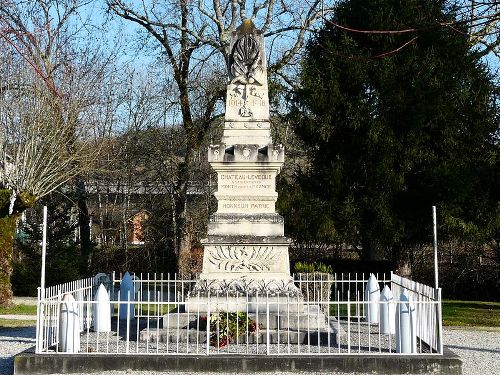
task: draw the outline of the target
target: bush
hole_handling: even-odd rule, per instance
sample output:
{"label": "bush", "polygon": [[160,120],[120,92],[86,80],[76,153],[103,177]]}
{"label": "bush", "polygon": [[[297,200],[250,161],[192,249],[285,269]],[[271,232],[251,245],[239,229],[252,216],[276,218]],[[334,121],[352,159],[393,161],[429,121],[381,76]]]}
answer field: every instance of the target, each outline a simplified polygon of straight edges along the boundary
{"label": "bush", "polygon": [[198,246],[193,246],[189,251],[185,251],[180,253],[178,262],[179,268],[179,273],[182,279],[191,280],[196,278],[198,274],[202,271],[204,248],[200,245]]}
{"label": "bush", "polygon": [[316,273],[333,274],[333,270],[331,265],[325,265],[324,263],[318,262],[309,263],[303,262],[297,262],[294,266],[294,272],[297,273]]}
{"label": "bush", "polygon": [[334,282],[333,271],[331,266],[328,266],[320,262],[307,263],[297,262],[295,265],[294,269],[299,278],[299,287],[305,299],[310,302],[318,302],[322,311],[328,314],[328,304],[322,305],[323,302],[328,302],[330,299],[331,288]]}

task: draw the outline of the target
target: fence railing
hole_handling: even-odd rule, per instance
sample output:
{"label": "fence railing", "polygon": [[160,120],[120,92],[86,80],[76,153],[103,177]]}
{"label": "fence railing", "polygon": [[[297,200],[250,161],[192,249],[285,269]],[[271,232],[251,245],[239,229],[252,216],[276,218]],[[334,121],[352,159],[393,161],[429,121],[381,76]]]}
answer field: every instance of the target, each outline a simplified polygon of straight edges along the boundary
{"label": "fence railing", "polygon": [[419,323],[419,327],[429,327],[429,329],[422,329],[416,335],[433,350],[439,353],[443,353],[442,334],[442,316],[441,293],[441,288],[436,289],[426,285],[405,278],[392,273],[391,276],[391,288],[394,295],[400,295],[404,290],[408,291],[409,296],[415,303],[415,318]]}
{"label": "fence railing", "polygon": [[[366,296],[367,274],[337,274],[293,275],[297,293],[251,293],[222,291],[208,294],[196,289],[197,280],[182,280],[175,276],[156,274],[132,275],[132,288],[127,291],[120,290],[122,275],[113,274],[108,280],[89,278],[39,291],[36,353],[65,353],[69,352],[98,353],[187,355],[194,354],[319,354],[419,354],[442,353],[441,298],[440,291],[393,274],[379,280],[380,290],[385,284],[393,290],[394,300],[373,302]],[[390,311],[393,329],[387,329],[382,318],[382,309]],[[367,318],[369,311],[380,311],[378,319]],[[102,299],[101,281],[105,287],[106,298]],[[405,289],[409,299],[399,299]]]}

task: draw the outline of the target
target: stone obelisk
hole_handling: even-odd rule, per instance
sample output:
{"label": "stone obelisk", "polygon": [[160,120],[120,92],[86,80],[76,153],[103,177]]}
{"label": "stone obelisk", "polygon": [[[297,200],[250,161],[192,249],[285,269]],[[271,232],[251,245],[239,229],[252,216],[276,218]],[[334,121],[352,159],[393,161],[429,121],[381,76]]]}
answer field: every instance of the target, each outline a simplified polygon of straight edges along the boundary
{"label": "stone obelisk", "polygon": [[224,129],[221,145],[210,145],[208,159],[218,178],[218,187],[215,196],[218,202],[217,212],[210,217],[207,238],[204,242],[204,258],[200,281],[213,291],[222,285],[249,293],[254,289],[262,290],[263,286],[272,292],[294,289],[289,268],[288,239],[284,237],[284,219],[274,210],[277,197],[276,178],[284,162],[284,148],[273,145],[270,132],[270,122],[266,59],[263,35],[248,18],[232,35],[228,65],[229,77],[227,92]]}

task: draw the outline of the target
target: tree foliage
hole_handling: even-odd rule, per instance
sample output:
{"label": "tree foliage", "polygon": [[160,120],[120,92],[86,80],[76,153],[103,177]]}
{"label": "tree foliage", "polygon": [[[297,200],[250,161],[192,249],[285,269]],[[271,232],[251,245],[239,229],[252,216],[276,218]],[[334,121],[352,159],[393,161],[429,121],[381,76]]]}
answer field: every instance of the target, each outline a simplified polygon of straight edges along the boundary
{"label": "tree foliage", "polygon": [[[295,125],[295,130],[308,149],[310,166],[297,176],[304,201],[289,210],[295,216],[307,211],[308,207],[319,207],[330,223],[330,242],[355,246],[368,259],[389,257],[394,260],[402,260],[405,248],[431,240],[431,205],[438,205],[440,239],[450,238],[488,242],[499,238],[500,191],[498,87],[494,83],[494,79],[471,47],[466,34],[444,25],[455,20],[454,9],[446,7],[444,1],[349,0],[341,2],[337,7],[334,18],[308,43],[301,76],[301,87],[294,97],[290,119]],[[338,23],[357,30],[414,30],[410,32],[386,33],[367,33],[353,32],[337,28]],[[305,224],[300,231],[314,238],[319,230],[325,232],[321,226]]]}

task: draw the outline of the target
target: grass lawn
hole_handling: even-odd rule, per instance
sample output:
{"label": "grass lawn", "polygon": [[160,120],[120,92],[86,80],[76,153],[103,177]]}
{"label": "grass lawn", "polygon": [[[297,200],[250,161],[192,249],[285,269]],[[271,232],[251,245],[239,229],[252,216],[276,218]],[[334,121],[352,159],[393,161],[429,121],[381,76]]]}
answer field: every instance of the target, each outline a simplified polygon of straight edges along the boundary
{"label": "grass lawn", "polygon": [[36,326],[36,321],[30,320],[18,320],[4,319],[0,319],[0,329],[3,328],[15,328],[28,327],[32,327]]}
{"label": "grass lawn", "polygon": [[442,305],[443,313],[443,324],[446,326],[471,326],[478,327],[482,326],[495,327],[500,327],[500,302],[489,302],[465,301],[445,300]]}
{"label": "grass lawn", "polygon": [[37,311],[37,307],[36,305],[32,305],[18,304],[20,305],[15,305],[12,307],[6,308],[0,307],[0,315],[36,315]]}
{"label": "grass lawn", "polygon": [[[500,302],[459,301],[453,300],[444,300],[442,305],[443,311],[443,325],[448,326],[490,327],[500,327]],[[36,306],[20,304],[9,308],[0,308],[0,315],[12,314],[15,315],[37,315]],[[18,327],[34,325],[34,321],[12,320],[0,319],[0,327]],[[173,310],[176,305],[163,305],[160,314],[161,315],[165,314],[168,310]],[[147,314],[147,305],[142,303],[141,309],[143,314]],[[156,306],[150,305],[150,313],[153,314]],[[356,314],[355,306],[352,306],[352,314]],[[333,316],[337,316],[337,311],[330,311]]]}

